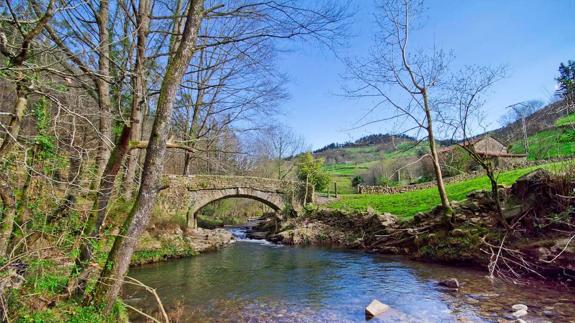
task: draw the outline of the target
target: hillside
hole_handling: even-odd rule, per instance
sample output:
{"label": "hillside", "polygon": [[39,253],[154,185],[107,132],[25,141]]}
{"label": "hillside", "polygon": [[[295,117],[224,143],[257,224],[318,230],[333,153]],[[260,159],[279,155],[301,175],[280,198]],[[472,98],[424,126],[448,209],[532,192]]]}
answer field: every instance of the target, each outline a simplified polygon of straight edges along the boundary
{"label": "hillside", "polygon": [[385,153],[396,151],[398,147],[405,143],[414,143],[417,141],[415,138],[405,135],[377,134],[362,137],[353,142],[348,142],[343,144],[333,143],[314,151],[314,156],[323,158],[328,165],[335,164],[346,164],[363,163],[381,159]]}
{"label": "hillside", "polygon": [[[564,119],[574,112],[575,112],[572,106],[571,108],[562,101],[558,101],[547,105],[532,114],[526,118],[527,130],[528,135],[533,135],[544,130],[564,125],[569,123],[569,119]],[[503,143],[509,145],[516,141],[520,137],[522,132],[521,127],[521,119],[509,125],[487,132],[492,136]]]}
{"label": "hillside", "polygon": [[[367,184],[381,184],[381,177],[393,175],[394,171],[416,160],[429,151],[426,142],[417,143],[416,138],[404,135],[375,134],[360,138],[355,141],[341,144],[333,143],[315,151],[313,156],[324,158],[325,162],[324,170],[332,177],[332,182],[337,184],[339,193],[353,193],[351,181],[356,176],[362,176]],[[522,139],[522,132],[521,121],[517,121],[506,126],[482,134],[478,136],[490,135],[509,147],[509,152],[519,154],[526,153],[529,160],[537,160],[562,157],[569,157],[575,155],[575,113],[564,102],[560,101],[546,106],[526,118],[529,148],[527,152]],[[397,175],[397,181],[423,181],[427,179],[423,173],[416,168],[421,166],[411,166],[401,171],[406,173]],[[454,143],[452,140],[438,141],[439,146],[448,146]],[[335,190],[332,184],[330,191]]]}

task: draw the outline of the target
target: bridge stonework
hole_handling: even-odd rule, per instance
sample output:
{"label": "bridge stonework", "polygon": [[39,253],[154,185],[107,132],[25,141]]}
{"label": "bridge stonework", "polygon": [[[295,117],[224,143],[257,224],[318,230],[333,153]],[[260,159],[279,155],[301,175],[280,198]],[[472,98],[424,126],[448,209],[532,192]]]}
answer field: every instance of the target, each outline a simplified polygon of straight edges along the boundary
{"label": "bridge stonework", "polygon": [[[201,208],[212,202],[223,199],[236,197],[253,199],[262,202],[277,211],[290,209],[299,214],[306,202],[313,202],[313,189],[310,184],[306,190],[306,183],[254,177],[213,175],[191,175],[187,176],[175,175],[166,175],[163,179],[163,188],[158,197],[156,205],[163,214],[169,216],[186,216],[188,227],[197,228],[196,214]],[[307,192],[307,200],[305,198]]]}

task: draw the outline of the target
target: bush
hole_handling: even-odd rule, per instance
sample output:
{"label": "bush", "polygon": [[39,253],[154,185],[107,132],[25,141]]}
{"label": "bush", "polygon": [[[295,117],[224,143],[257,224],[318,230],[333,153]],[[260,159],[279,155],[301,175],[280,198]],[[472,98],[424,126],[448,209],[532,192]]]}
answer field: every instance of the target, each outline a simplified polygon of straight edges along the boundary
{"label": "bush", "polygon": [[359,176],[355,176],[352,180],[352,187],[356,187],[364,183],[364,178],[362,176],[358,175]]}
{"label": "bush", "polygon": [[396,181],[389,178],[385,176],[379,176],[376,180],[376,185],[381,186],[391,187],[395,187],[399,185],[399,182]]}
{"label": "bush", "polygon": [[308,152],[304,154],[299,158],[298,163],[298,170],[297,175],[298,179],[305,182],[306,181],[313,185],[317,191],[321,191],[325,189],[329,183],[330,179],[329,175],[322,170],[322,167],[325,161],[321,158],[315,159],[312,154]]}

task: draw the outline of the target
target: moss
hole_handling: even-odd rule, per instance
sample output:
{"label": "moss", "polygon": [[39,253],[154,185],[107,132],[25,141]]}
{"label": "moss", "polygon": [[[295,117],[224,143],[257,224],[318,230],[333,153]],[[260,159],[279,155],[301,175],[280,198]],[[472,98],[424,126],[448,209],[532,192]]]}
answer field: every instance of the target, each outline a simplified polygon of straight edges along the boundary
{"label": "moss", "polygon": [[418,247],[416,256],[433,260],[452,262],[461,262],[474,261],[476,257],[474,255],[478,252],[482,243],[481,238],[487,234],[487,228],[470,224],[466,224],[451,231],[438,231],[431,233],[420,235],[415,242]]}
{"label": "moss", "polygon": [[182,249],[178,249],[174,247],[163,247],[156,250],[149,250],[139,251],[135,252],[132,258],[130,265],[139,265],[167,260],[170,259],[174,259],[197,255],[198,253],[194,250],[190,248]]}

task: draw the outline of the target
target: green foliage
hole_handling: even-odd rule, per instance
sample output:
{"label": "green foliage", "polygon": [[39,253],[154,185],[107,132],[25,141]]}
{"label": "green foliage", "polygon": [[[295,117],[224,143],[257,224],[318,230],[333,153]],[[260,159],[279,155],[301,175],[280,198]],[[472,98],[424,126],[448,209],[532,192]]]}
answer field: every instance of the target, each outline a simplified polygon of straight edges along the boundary
{"label": "green foliage", "polygon": [[383,176],[379,176],[376,180],[376,185],[380,186],[393,187],[398,186],[399,184],[399,182],[382,175]]}
{"label": "green foliage", "polygon": [[298,167],[297,176],[299,180],[306,182],[306,181],[315,187],[316,190],[321,191],[325,189],[329,183],[330,179],[328,175],[321,169],[324,163],[324,160],[320,158],[314,158],[312,154],[308,152],[299,157],[298,162]]}
{"label": "green foliage", "polygon": [[51,274],[47,274],[34,281],[35,287],[36,292],[44,292],[52,294],[55,294],[59,292],[66,286],[67,280],[67,276],[63,276]]}
{"label": "green foliage", "polygon": [[[441,204],[436,187],[414,191],[391,195],[365,194],[344,195],[341,199],[328,205],[328,207],[338,209],[366,210],[369,206],[380,212],[389,212],[404,220],[412,218],[416,213],[428,211]],[[446,190],[451,201],[457,201],[464,200],[470,192],[481,190],[486,190],[490,189],[490,184],[489,179],[485,176],[479,177],[456,183],[451,183],[446,185]],[[538,168],[540,168],[536,166],[526,168],[503,172],[498,175],[498,183],[502,185],[509,185],[513,183],[520,177]],[[549,169],[553,169],[561,163],[554,164],[547,164],[544,168]]]}
{"label": "green foliage", "polygon": [[198,215],[197,218],[197,223],[198,227],[206,229],[213,229],[221,227],[225,226],[224,225],[223,221],[214,217]]}
{"label": "green foliage", "polygon": [[131,265],[139,265],[154,262],[164,261],[165,260],[179,258],[197,255],[196,251],[190,248],[183,249],[179,249],[174,246],[162,246],[162,248],[154,250],[145,250],[139,251],[135,251],[130,262]]}
{"label": "green foliage", "polygon": [[460,147],[456,147],[449,152],[443,153],[441,156],[442,165],[442,169],[444,176],[454,176],[471,170],[475,164],[473,159],[468,152],[464,149]]}
{"label": "green foliage", "polygon": [[355,187],[356,187],[364,183],[364,178],[362,176],[358,175],[352,179],[352,186]]}
{"label": "green foliage", "polygon": [[560,75],[556,79],[559,87],[556,93],[562,97],[567,97],[567,96],[575,94],[575,61],[569,60],[567,64],[561,63],[559,67],[559,71]]}

